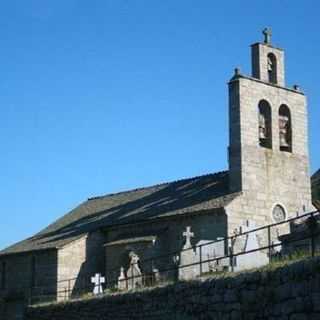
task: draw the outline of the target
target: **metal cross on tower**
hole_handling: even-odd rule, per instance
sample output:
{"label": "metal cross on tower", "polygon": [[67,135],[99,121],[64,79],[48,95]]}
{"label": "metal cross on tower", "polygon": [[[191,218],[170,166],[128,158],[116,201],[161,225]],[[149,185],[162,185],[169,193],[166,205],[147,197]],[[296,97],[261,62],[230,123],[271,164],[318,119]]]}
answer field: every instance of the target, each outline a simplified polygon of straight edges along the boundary
{"label": "metal cross on tower", "polygon": [[262,33],[263,33],[264,37],[264,43],[268,44],[272,43],[271,42],[272,31],[271,28],[265,28]]}

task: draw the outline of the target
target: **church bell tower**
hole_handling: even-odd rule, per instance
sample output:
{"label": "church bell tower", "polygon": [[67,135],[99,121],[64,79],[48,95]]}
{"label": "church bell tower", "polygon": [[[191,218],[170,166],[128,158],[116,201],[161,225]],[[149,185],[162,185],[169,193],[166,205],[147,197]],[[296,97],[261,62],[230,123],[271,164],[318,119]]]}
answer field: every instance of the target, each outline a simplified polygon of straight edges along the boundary
{"label": "church bell tower", "polygon": [[264,40],[251,46],[252,76],[243,75],[238,68],[229,83],[229,128],[230,132],[229,157],[230,191],[241,191],[246,203],[246,210],[254,214],[264,215],[264,222],[273,222],[278,219],[270,213],[277,207],[282,209],[284,218],[312,209],[309,167],[307,110],[306,97],[298,86],[287,87],[285,83],[284,51],[271,43],[271,29],[263,30]]}

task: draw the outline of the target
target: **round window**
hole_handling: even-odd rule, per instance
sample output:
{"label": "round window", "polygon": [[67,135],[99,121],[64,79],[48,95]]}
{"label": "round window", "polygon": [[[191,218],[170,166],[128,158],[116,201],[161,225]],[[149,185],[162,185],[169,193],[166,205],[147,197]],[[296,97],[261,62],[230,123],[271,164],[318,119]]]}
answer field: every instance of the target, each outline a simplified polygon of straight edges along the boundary
{"label": "round window", "polygon": [[283,207],[279,205],[276,205],[273,210],[272,215],[273,218],[275,222],[281,222],[285,220],[286,219],[286,215],[285,211]]}

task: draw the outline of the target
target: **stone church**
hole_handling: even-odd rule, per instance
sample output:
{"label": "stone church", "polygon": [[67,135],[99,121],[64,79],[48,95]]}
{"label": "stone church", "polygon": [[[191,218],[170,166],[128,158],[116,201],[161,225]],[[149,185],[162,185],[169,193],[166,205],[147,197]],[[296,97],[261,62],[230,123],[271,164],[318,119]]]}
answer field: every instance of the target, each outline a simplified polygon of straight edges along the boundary
{"label": "stone church", "polygon": [[[191,246],[226,237],[242,226],[252,224],[257,227],[280,221],[314,209],[311,198],[308,145],[308,130],[306,97],[298,86],[287,87],[285,81],[285,69],[284,50],[271,44],[271,30],[264,30],[264,40],[251,45],[252,74],[247,76],[237,68],[228,84],[229,96],[229,170],[133,190],[90,198],[37,234],[0,251],[0,319],[20,319],[17,312],[29,298],[30,294],[46,294],[57,298],[67,285],[69,290],[81,285],[81,280],[98,272],[106,276],[106,282],[117,279],[121,275],[125,278],[131,258],[143,260],[181,250],[186,243],[185,230],[194,235],[188,239]],[[153,265],[140,265],[141,272],[156,269],[161,277],[161,268],[175,265],[176,261],[165,257]],[[225,243],[221,250],[223,255],[228,249]],[[1,312],[7,316],[1,318]]]}

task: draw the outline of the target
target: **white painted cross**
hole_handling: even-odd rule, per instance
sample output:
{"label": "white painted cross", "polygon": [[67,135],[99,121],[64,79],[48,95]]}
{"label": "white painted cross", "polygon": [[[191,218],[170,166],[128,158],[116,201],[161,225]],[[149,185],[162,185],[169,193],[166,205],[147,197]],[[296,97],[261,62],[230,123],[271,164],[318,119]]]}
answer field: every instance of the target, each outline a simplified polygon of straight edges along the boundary
{"label": "white painted cross", "polygon": [[103,293],[103,291],[102,284],[105,283],[105,277],[102,277],[101,274],[97,273],[96,273],[94,277],[91,277],[91,282],[95,284],[94,285],[93,294],[96,295]]}
{"label": "white painted cross", "polygon": [[188,225],[185,232],[183,232],[183,236],[187,238],[186,239],[185,247],[191,247],[191,238],[194,237],[194,233],[192,232],[191,231],[191,227],[189,226]]}

